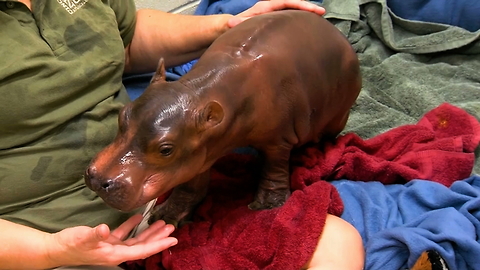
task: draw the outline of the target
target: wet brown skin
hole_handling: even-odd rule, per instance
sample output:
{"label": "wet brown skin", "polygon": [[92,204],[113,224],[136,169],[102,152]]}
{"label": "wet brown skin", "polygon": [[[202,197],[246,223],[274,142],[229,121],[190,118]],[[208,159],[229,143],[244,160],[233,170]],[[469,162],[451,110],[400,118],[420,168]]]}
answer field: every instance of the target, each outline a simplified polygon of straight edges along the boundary
{"label": "wet brown skin", "polygon": [[337,136],[343,129],[347,121],[349,112],[361,89],[361,78],[357,56],[344,36],[330,23],[320,16],[304,11],[289,10],[275,12],[254,17],[229,30],[213,43],[189,72],[176,82],[166,82],[163,59],[147,90],[136,100],[126,106],[119,115],[119,132],[114,142],[103,150],[94,158],[85,174],[86,184],[113,207],[126,211],[134,209],[174,188],[173,192],[166,202],[157,207],[151,221],[162,219],[177,225],[187,220],[192,210],[206,194],[209,178],[209,168],[221,157],[238,147],[249,146],[256,148],[264,159],[264,163],[255,200],[248,206],[255,210],[272,208],[282,206],[290,195],[289,174],[289,159],[291,150],[307,143]]}

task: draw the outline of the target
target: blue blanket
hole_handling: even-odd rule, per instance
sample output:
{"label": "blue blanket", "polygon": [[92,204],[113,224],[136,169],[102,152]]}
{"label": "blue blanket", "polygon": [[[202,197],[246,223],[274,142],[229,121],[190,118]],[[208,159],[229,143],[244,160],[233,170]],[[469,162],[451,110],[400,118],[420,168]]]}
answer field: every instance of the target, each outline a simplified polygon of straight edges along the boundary
{"label": "blue blanket", "polygon": [[237,14],[249,8],[255,4],[259,0],[202,0],[199,4],[195,12],[195,15],[200,15],[221,14]]}
{"label": "blue blanket", "polygon": [[431,249],[436,250],[445,258],[451,269],[480,269],[480,241],[478,237],[480,233],[480,176],[473,176],[467,179],[456,182],[449,188],[437,183],[429,181],[415,180],[404,185],[384,185],[378,182],[356,182],[345,180],[333,182],[340,194],[345,206],[342,218],[348,221],[358,229],[362,236],[366,250],[366,262],[365,269],[371,270],[382,269],[403,269],[408,266],[412,266],[422,252]]}
{"label": "blue blanket", "polygon": [[[396,15],[405,19],[429,22],[439,23],[461,27],[473,32],[480,29],[480,0],[411,0],[407,1],[403,0],[387,0],[387,5]],[[202,0],[195,12],[196,15],[221,14],[237,14],[254,5],[258,0]],[[311,1],[313,2],[322,3],[322,1]]]}
{"label": "blue blanket", "polygon": [[473,32],[480,29],[480,0],[411,0],[407,1],[403,0],[387,0],[387,4],[394,14],[405,19],[421,21],[439,23],[461,27]]}

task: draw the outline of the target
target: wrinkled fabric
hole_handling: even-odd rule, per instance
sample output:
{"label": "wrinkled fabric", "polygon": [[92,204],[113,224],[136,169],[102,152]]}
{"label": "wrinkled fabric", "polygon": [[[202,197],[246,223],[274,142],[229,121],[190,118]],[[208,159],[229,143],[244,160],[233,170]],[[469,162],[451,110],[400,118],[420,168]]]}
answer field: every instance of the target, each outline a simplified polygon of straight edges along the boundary
{"label": "wrinkled fabric", "polygon": [[323,229],[327,214],[340,215],[344,207],[336,190],[330,183],[320,180],[300,190],[296,190],[282,207],[268,210],[252,211],[247,206],[252,200],[257,187],[260,161],[251,155],[231,154],[219,160],[211,170],[211,183],[206,199],[197,209],[192,222],[176,230],[171,236],[178,237],[179,243],[165,251],[142,261],[138,261],[127,264],[128,269],[135,269],[139,264],[148,269],[164,269],[192,270],[215,269],[230,270],[245,269],[298,270],[311,258]]}
{"label": "wrinkled fabric", "polygon": [[473,32],[480,29],[480,22],[479,18],[480,10],[480,1],[476,0],[458,0],[454,1],[448,0],[411,0],[407,1],[401,0],[387,0],[387,4],[391,11],[400,17],[411,20],[439,23],[461,27]]}
{"label": "wrinkled fabric", "polygon": [[[474,151],[480,142],[480,125],[478,120],[463,110],[449,104],[445,103],[429,112],[415,125],[406,125],[395,128],[365,141],[352,132],[338,137],[334,143],[327,143],[320,148],[308,148],[303,155],[292,157],[293,161],[303,164],[292,171],[292,188],[299,188],[318,179],[344,179],[366,181],[378,181],[384,184],[404,183],[412,179],[424,179],[434,181],[448,186],[458,179],[463,179],[470,176],[475,159]],[[303,182],[297,183],[293,179],[303,179]]]}
{"label": "wrinkled fabric", "polygon": [[356,227],[362,236],[366,252],[366,260],[365,269],[371,270],[384,269],[404,269],[412,266],[423,251],[428,250],[435,250],[441,254],[452,270],[461,269],[479,269],[480,245],[480,176],[476,175],[464,180],[454,182],[449,188],[433,181],[415,180],[403,185],[384,185],[378,182],[356,182],[344,180],[332,182],[339,192],[346,207],[341,217]]}

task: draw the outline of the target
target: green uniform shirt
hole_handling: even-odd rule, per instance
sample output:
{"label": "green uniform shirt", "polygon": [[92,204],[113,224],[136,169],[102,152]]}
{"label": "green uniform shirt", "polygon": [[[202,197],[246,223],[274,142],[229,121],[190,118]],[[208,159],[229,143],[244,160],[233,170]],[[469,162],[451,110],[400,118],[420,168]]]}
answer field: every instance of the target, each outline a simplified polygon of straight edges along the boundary
{"label": "green uniform shirt", "polygon": [[85,186],[83,176],[86,167],[95,154],[113,140],[117,130],[117,112],[128,100],[122,81],[124,65],[124,47],[132,40],[135,23],[135,6],[133,1],[115,0],[32,0],[32,12],[20,2],[0,0],[0,176],[0,218],[51,232],[75,225],[87,225],[94,226],[102,222],[117,227],[128,215],[109,207],[94,193]]}

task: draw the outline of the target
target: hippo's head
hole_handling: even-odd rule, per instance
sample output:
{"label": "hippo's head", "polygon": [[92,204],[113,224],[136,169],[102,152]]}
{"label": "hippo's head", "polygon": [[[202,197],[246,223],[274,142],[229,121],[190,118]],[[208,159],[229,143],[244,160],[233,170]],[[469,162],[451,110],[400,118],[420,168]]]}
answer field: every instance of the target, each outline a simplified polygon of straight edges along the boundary
{"label": "hippo's head", "polygon": [[210,129],[222,121],[223,117],[223,108],[214,100],[201,105],[195,94],[180,83],[169,83],[165,81],[165,71],[162,59],[158,69],[149,86],[139,98],[123,108],[119,115],[119,129],[115,140],[94,158],[85,173],[86,185],[100,196],[106,203],[115,208],[125,211],[132,210],[163,194],[178,185],[188,181],[198,174],[208,169],[212,162],[208,160],[206,142]]}

